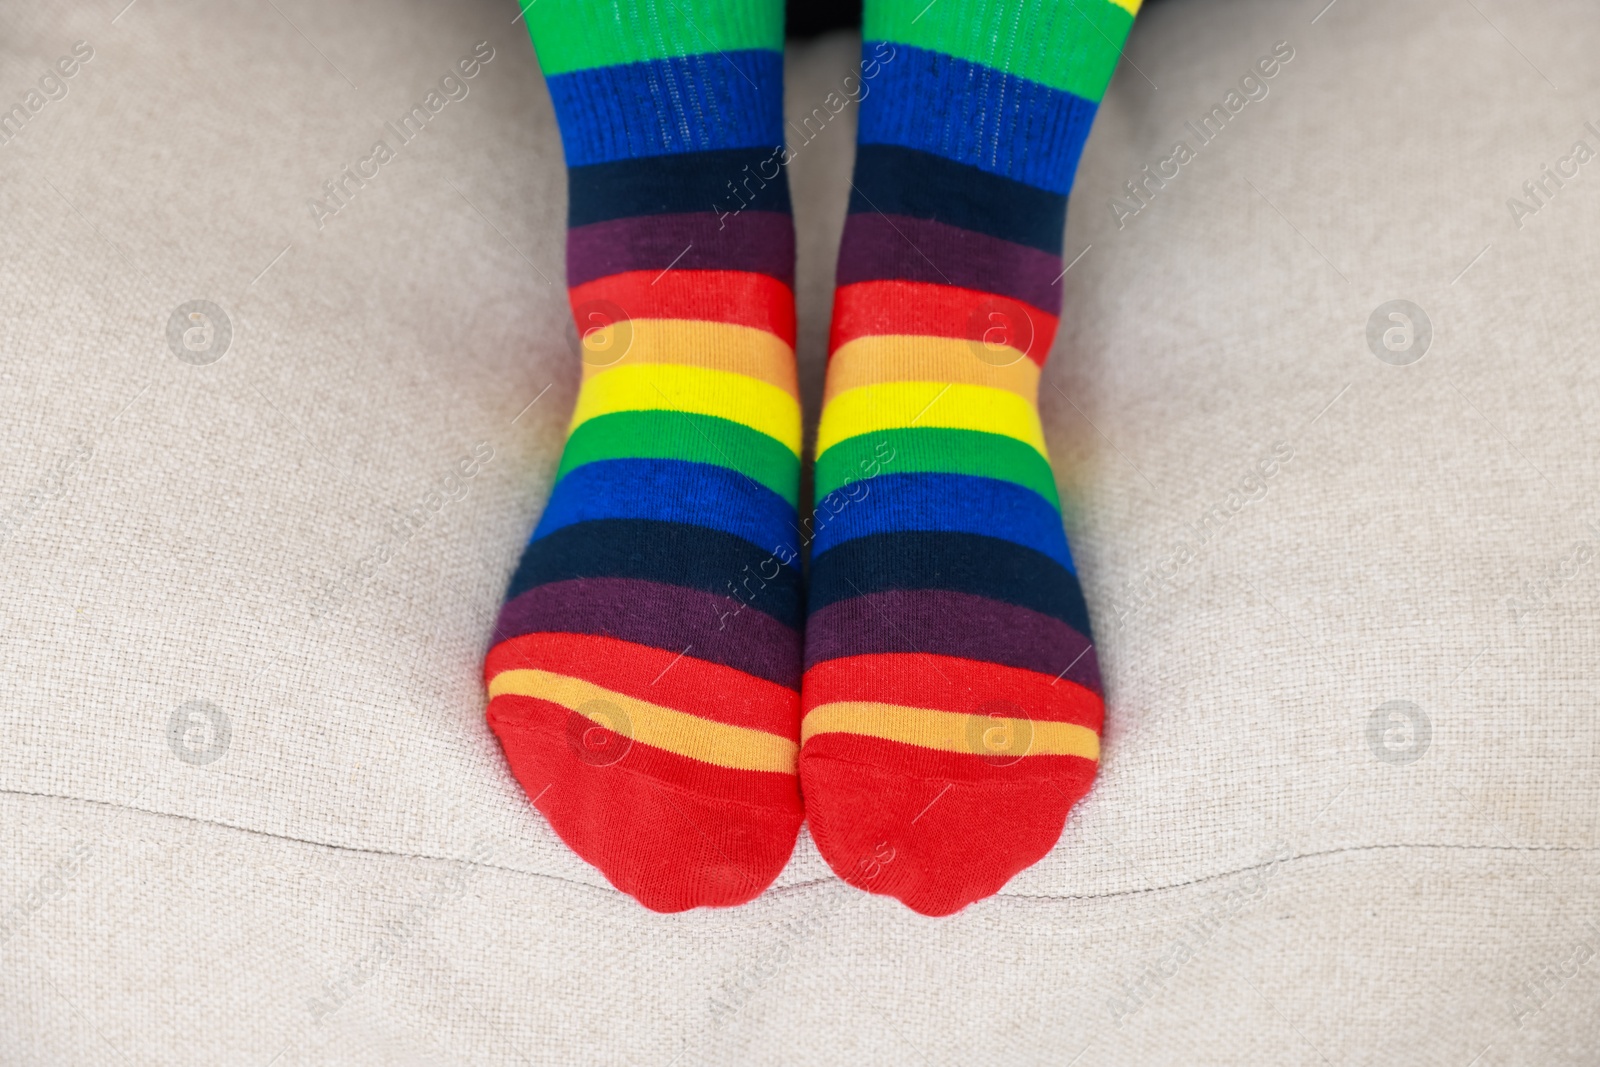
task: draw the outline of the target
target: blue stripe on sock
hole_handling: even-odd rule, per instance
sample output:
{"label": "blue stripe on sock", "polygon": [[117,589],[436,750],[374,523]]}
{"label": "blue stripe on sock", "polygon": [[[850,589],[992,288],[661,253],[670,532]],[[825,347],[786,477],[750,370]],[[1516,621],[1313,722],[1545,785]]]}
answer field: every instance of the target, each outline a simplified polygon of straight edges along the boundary
{"label": "blue stripe on sock", "polygon": [[605,519],[643,519],[704,527],[737,536],[769,552],[782,546],[789,562],[797,560],[794,509],[780,496],[741,473],[718,465],[672,460],[632,458],[592,462],[568,471],[556,486],[530,542],[575,523]]}
{"label": "blue stripe on sock", "polygon": [[[1059,194],[1067,194],[1098,105],[1061,90],[937,52],[895,42],[893,59],[880,64],[882,72],[862,101],[858,139],[861,144],[890,144],[920,150]],[[863,42],[863,58],[870,58],[880,42]]]}
{"label": "blue stripe on sock", "polygon": [[719,149],[779,145],[783,142],[782,89],[783,54],[763,49],[685,56],[576,71],[547,78],[569,168],[625,159]]}
{"label": "blue stripe on sock", "polygon": [[[977,476],[936,473],[886,474],[857,482],[848,490],[837,490],[816,504],[813,558],[844,542],[870,535],[911,531],[968,533],[1003,539],[1041,553],[1075,573],[1059,512],[1040,495],[1015,483]],[[849,496],[858,486],[861,491],[853,501]]]}

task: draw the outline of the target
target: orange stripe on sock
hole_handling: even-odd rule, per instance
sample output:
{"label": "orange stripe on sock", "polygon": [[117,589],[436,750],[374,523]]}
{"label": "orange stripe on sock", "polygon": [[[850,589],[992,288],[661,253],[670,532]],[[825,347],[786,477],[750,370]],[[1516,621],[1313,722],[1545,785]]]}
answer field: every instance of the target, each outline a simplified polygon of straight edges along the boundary
{"label": "orange stripe on sock", "polygon": [[508,670],[531,669],[571,676],[624,696],[726,725],[761,731],[786,739],[795,737],[800,697],[791,689],[727,666],[693,658],[693,646],[680,653],[600,635],[542,632],[510,638],[491,650],[484,669],[492,692],[497,678]]}
{"label": "orange stripe on sock", "polygon": [[583,369],[584,381],[619,367],[643,364],[672,364],[728,372],[763,381],[798,398],[794,351],[788,344],[770,332],[746,326],[698,320],[634,318],[588,331],[583,340]]}
{"label": "orange stripe on sock", "polygon": [[[1099,761],[1077,756],[1030,753],[1026,759],[988,756],[974,759],[972,751],[947,751],[850,732],[827,732],[811,736],[803,747],[799,761],[802,783],[806,783],[809,763],[810,785],[815,790],[818,764],[833,763],[852,768],[842,776],[856,779],[856,788],[867,792],[889,777],[903,777],[927,781],[978,784],[987,783],[1013,785],[1030,781],[1043,786],[1042,779],[1051,779],[1064,786],[1070,779],[1092,780]],[[820,807],[839,798],[812,794],[806,798]],[[929,800],[941,788],[937,784],[924,794]],[[873,772],[861,772],[860,767],[874,768]]]}
{"label": "orange stripe on sock", "polygon": [[667,272],[631,271],[600,278],[570,289],[568,297],[581,330],[604,325],[612,320],[603,302],[613,305],[629,318],[695,319],[740,325],[771,332],[793,349],[797,333],[792,293],[787,285],[769,275],[743,271],[677,270]]}
{"label": "orange stripe on sock", "polygon": [[790,808],[799,808],[795,781],[790,770],[774,773],[734,769],[687,757],[631,738],[558,703],[516,694],[501,694],[489,703],[488,721],[503,741],[514,731],[540,772],[529,796],[535,795],[549,782],[553,771],[561,764],[577,763],[571,770],[579,775],[616,770],[656,779],[675,788],[708,799],[735,801],[742,804]]}
{"label": "orange stripe on sock", "polygon": [[1021,758],[1031,755],[1074,756],[1091,760],[1099,760],[1099,735],[1095,730],[1077,724],[983,714],[961,714],[873,701],[844,701],[817,705],[806,714],[801,727],[801,745],[822,734],[841,733],[872,737],[935,750],[989,758]]}
{"label": "orange stripe on sock", "polygon": [[875,701],[908,707],[936,709],[965,717],[971,715],[1028,718],[1040,723],[1073,724],[1097,733],[1103,722],[1103,699],[1075,682],[1032,671],[976,660],[923,653],[884,653],[845,657],[819,662],[805,672],[802,689],[807,722],[812,709],[870,693]]}
{"label": "orange stripe on sock", "polygon": [[531,697],[575,711],[597,725],[637,742],[716,766],[739,770],[795,773],[798,750],[794,741],[760,730],[731,725],[640,700],[575,677],[537,669],[511,669],[495,675],[488,686],[492,706],[495,697],[506,695]]}
{"label": "orange stripe on sock", "polygon": [[889,280],[860,282],[836,289],[829,345],[830,353],[858,337],[889,335],[931,336],[994,342],[1021,348],[1034,363],[1042,365],[1047,357],[1058,326],[1057,317],[1021,301],[991,293],[934,283]]}
{"label": "orange stripe on sock", "polygon": [[1017,350],[1003,347],[997,350],[976,342],[949,338],[887,335],[857,338],[846,343],[833,353],[827,370],[824,405],[836,395],[853,388],[890,381],[935,381],[989,386],[1007,390],[1036,403],[1041,368]]}

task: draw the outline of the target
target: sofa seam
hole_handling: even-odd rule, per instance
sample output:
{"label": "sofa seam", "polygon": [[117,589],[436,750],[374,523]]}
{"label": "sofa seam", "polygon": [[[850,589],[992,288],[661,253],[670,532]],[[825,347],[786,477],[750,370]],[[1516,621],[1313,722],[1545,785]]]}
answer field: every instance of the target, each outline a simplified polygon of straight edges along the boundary
{"label": "sofa seam", "polygon": [[[1166,885],[1088,894],[997,893],[992,899],[1016,900],[1037,903],[1112,900],[1187,888],[1286,863],[1373,851],[1416,850],[1442,850],[1478,853],[1600,853],[1600,847],[1559,845],[1471,845],[1440,843],[1397,842],[1332,848],[1269,860]],[[628,895],[613,887],[596,885],[545,872],[528,870],[466,858],[330,843],[194,816],[134,807],[116,802],[0,787],[0,796],[21,796],[137,812],[149,816],[214,827],[335,852],[456,864],[554,881],[619,897]],[[762,895],[784,895],[824,885],[848,885],[841,879],[830,877],[770,888]]]}

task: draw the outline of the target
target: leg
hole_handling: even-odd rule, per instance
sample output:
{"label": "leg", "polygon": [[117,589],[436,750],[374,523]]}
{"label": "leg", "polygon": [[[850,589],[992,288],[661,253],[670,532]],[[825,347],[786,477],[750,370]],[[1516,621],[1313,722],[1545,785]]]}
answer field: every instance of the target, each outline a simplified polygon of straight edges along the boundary
{"label": "leg", "polygon": [[803,691],[801,776],[813,837],[835,871],[852,885],[897,897],[919,912],[945,915],[994,892],[1055,845],[1071,806],[1087,791],[1097,766],[1103,703],[1087,613],[1066,540],[1037,410],[1039,377],[1057,325],[1066,199],[1081,148],[1139,0],[866,0],[863,79],[877,72],[862,108],[854,187],[839,261],[824,409],[817,442],[817,507]]}
{"label": "leg", "polygon": [[782,0],[610,0],[529,5],[527,21],[554,100],[569,171],[568,293],[583,341],[583,381],[551,499],[515,573],[486,664],[490,720],[518,780],[563,840],[621,889],[656,911],[741,903],[762,892],[788,860],[801,819],[797,780],[800,590],[794,525],[801,433],[794,364],[793,231],[782,154]]}

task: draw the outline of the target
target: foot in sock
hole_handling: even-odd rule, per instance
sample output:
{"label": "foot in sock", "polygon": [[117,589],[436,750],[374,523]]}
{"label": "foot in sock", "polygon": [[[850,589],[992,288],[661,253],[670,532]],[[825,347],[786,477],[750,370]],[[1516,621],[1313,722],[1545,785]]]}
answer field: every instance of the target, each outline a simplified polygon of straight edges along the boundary
{"label": "foot in sock", "polygon": [[759,894],[786,864],[802,818],[797,781],[801,605],[795,528],[801,422],[794,367],[793,232],[785,177],[747,185],[744,209],[719,218],[729,182],[769,161],[782,138],[782,11],[768,0],[618,0],[610,4],[529,5],[526,16],[555,106],[569,170],[568,285],[583,344],[583,380],[551,498],[515,573],[485,667],[490,700],[488,717],[519,783],[563,840],[617,887],[658,912],[741,903]]}
{"label": "foot in sock", "polygon": [[1040,374],[1058,324],[1066,196],[1085,138],[1138,0],[951,0],[930,9],[920,0],[866,0],[863,54],[881,69],[862,106],[853,191],[839,261],[824,406],[816,449],[816,512],[807,620],[800,774],[811,832],[823,856],[844,880],[930,915],[948,914],[993,893],[1051,849],[1096,772],[1104,702],[1087,613],[1066,540],[1037,408]]}

